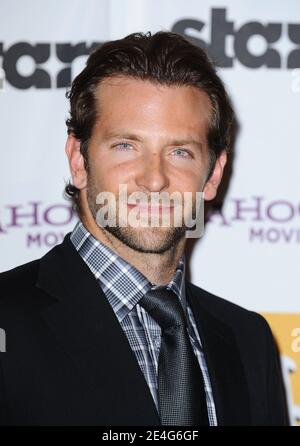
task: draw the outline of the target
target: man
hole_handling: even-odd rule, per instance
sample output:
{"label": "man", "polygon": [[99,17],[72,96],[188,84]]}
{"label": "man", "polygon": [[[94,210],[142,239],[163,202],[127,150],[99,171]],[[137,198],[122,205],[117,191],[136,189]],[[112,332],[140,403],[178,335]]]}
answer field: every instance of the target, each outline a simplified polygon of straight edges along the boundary
{"label": "man", "polygon": [[[185,278],[185,245],[188,226],[183,218],[197,211],[196,195],[201,192],[205,200],[213,200],[219,186],[232,142],[233,112],[223,85],[204,51],[174,33],[161,32],[154,34],[134,34],[120,40],[106,43],[92,53],[83,72],[74,80],[69,95],[71,105],[66,148],[72,179],[65,190],[73,200],[80,219],[72,233],[42,258],[1,274],[0,325],[6,332],[7,351],[0,356],[0,420],[3,425],[283,425],[286,421],[284,397],[275,346],[269,327],[262,317],[217,297],[194,285]],[[121,204],[120,185],[126,185],[128,194],[139,193],[149,198],[154,193],[192,193],[193,200],[191,209],[184,203],[179,226],[175,225],[175,212],[180,203],[165,200],[160,206],[125,200],[125,211],[109,200],[105,207],[101,193],[116,197],[115,204]],[[170,225],[147,225],[149,214],[155,214],[161,224],[164,213],[172,217]],[[136,211],[141,223],[123,225],[125,218]],[[117,224],[104,224],[103,216],[117,216]]]}

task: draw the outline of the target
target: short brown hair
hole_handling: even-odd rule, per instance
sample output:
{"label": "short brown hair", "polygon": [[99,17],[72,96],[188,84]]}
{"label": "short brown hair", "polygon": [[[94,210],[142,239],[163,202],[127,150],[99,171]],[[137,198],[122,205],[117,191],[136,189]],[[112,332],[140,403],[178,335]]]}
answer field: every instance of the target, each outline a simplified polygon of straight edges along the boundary
{"label": "short brown hair", "polygon": [[[233,139],[234,113],[229,98],[213,64],[204,50],[196,46],[180,35],[175,33],[161,31],[152,35],[151,32],[145,33],[134,33],[116,41],[109,41],[98,47],[91,53],[82,72],[75,78],[66,96],[70,101],[70,116],[66,121],[69,134],[73,134],[80,142],[80,150],[84,158],[85,167],[88,171],[88,147],[96,117],[96,108],[95,91],[100,82],[105,78],[116,75],[122,75],[170,86],[193,86],[197,87],[206,93],[210,99],[212,107],[209,128],[207,136],[210,156],[210,166],[208,178],[211,174],[216,160],[222,150],[230,151]],[[65,188],[65,196],[72,199],[74,208],[80,215],[80,191],[69,182]]]}

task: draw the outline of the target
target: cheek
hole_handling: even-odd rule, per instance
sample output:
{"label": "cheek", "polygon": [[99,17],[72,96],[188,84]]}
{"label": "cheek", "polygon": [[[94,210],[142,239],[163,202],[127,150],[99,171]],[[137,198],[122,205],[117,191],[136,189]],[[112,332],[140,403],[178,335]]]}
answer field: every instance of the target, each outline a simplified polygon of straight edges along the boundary
{"label": "cheek", "polygon": [[90,171],[90,178],[93,183],[98,191],[103,191],[118,192],[120,184],[125,184],[129,185],[132,177],[131,170],[127,169],[121,164],[114,164],[107,162],[104,160],[98,160],[91,164]]}
{"label": "cheek", "polygon": [[205,176],[198,171],[194,170],[190,170],[186,172],[177,173],[173,178],[172,185],[172,190],[191,192],[201,191],[203,188],[205,180]]}

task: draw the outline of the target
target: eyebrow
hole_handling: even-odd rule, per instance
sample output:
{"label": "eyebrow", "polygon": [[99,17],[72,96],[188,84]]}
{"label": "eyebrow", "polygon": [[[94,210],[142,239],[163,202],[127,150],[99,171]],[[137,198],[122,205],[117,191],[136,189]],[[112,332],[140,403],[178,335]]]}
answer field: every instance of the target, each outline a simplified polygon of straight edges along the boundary
{"label": "eyebrow", "polygon": [[[142,138],[137,135],[132,133],[123,132],[120,132],[116,133],[109,133],[104,137],[104,141],[107,141],[113,139],[126,139],[134,141],[143,142],[143,138]],[[167,144],[168,145],[180,146],[187,145],[192,145],[190,144],[200,147],[201,149],[203,145],[201,141],[198,140],[191,137],[192,138],[187,138],[170,140]]]}

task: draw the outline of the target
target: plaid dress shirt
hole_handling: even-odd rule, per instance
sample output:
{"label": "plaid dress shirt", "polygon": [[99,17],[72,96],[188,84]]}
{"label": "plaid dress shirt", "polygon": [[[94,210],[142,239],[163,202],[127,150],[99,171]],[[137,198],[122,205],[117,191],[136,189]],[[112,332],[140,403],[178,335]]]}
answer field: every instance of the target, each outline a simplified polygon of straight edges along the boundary
{"label": "plaid dress shirt", "polygon": [[[115,252],[95,238],[85,227],[80,220],[72,231],[70,239],[76,249],[96,278],[111,306],[123,330],[136,357],[149,388],[158,412],[157,378],[158,360],[161,338],[161,328],[138,302],[150,288],[155,289],[160,287],[154,285],[136,268],[119,256]],[[210,379],[199,335],[192,312],[185,295],[185,259],[183,254],[178,263],[176,272],[166,287],[172,290],[179,298],[187,318],[189,336],[203,375],[209,422],[211,426],[217,425],[217,420]]]}

